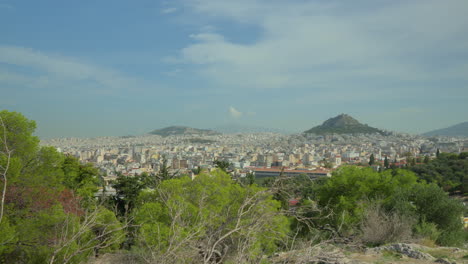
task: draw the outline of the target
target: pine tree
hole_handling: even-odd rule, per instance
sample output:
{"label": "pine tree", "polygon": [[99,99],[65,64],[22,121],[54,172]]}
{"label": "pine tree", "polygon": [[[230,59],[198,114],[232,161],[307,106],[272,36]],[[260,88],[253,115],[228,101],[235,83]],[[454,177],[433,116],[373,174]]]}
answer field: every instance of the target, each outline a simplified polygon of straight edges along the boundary
{"label": "pine tree", "polygon": [[374,154],[371,154],[369,160],[369,165],[371,166],[375,163],[375,159]]}
{"label": "pine tree", "polygon": [[389,163],[387,155],[384,160],[384,166],[387,170],[389,167]]}

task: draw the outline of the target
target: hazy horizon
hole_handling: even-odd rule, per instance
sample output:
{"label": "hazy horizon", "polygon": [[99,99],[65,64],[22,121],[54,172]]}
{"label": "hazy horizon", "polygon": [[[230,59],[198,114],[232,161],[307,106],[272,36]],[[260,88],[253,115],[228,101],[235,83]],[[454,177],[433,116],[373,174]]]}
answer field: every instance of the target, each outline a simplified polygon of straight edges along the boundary
{"label": "hazy horizon", "polygon": [[37,123],[37,135],[42,138],[140,135],[155,129],[176,125],[208,129],[231,124],[278,129],[294,132],[301,132],[341,113],[349,114],[361,122],[380,129],[418,134],[468,121],[467,104],[468,98],[468,2],[463,0],[330,1],[316,0],[274,1],[256,0],[222,1],[212,0],[136,1],[24,1],[0,0],[0,90],[0,109],[20,112]]}

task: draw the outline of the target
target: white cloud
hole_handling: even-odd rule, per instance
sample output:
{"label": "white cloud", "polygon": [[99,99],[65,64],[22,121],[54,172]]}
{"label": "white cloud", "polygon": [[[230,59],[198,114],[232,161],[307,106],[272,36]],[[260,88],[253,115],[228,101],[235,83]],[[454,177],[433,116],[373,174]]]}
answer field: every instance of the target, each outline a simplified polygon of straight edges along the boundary
{"label": "white cloud", "polygon": [[[465,13],[468,8],[468,2],[463,0],[437,1],[439,0],[379,2],[382,6],[377,6],[369,0],[369,7],[359,11],[353,3],[341,2],[303,1],[253,0],[223,1],[211,0],[184,1],[196,14],[211,17],[214,21],[228,20],[241,24],[245,24],[260,29],[259,37],[254,43],[240,44],[232,40],[231,36],[211,31],[190,35],[194,42],[180,51],[180,61],[197,65],[196,72],[217,84],[228,86],[238,86],[262,88],[297,87],[336,87],[342,85],[349,85],[351,79],[359,81],[368,79],[386,81],[390,80],[421,81],[436,79],[444,75],[445,69],[429,69],[438,65],[429,58],[444,57],[445,53],[456,52],[467,55],[468,37],[468,17]],[[458,77],[464,78],[461,69],[457,71],[458,65],[453,65],[449,71],[460,73]]]}
{"label": "white cloud", "polygon": [[243,113],[234,108],[235,107],[230,106],[229,109],[229,113],[232,118],[238,119],[242,117]]}
{"label": "white cloud", "polygon": [[[0,81],[4,82],[20,84],[21,83],[37,88],[54,86],[73,87],[75,83],[80,87],[84,87],[83,83],[97,90],[105,90],[109,92],[124,89],[135,89],[139,82],[135,79],[126,76],[116,71],[88,63],[82,62],[76,59],[59,55],[43,53],[32,49],[12,46],[4,46],[0,45],[0,63],[16,67],[0,68]],[[14,71],[18,67],[26,69],[27,73],[23,71]]]}
{"label": "white cloud", "polygon": [[166,8],[161,11],[161,13],[166,14],[168,14],[176,12],[178,9],[174,7],[169,7],[171,8]]}

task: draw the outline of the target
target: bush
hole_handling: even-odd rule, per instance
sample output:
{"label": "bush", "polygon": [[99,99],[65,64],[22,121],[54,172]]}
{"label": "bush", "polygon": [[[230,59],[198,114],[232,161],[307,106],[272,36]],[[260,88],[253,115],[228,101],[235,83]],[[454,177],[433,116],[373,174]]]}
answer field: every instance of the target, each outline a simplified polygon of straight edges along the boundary
{"label": "bush", "polygon": [[370,168],[362,168],[351,166],[339,168],[325,183],[317,188],[316,195],[319,204],[326,212],[324,213],[333,215],[331,221],[327,220],[336,228],[340,227],[345,231],[352,231],[359,226],[363,218],[363,215],[366,204],[362,204],[362,200],[369,199],[375,200],[381,197],[386,200],[391,199],[396,191],[400,189],[410,189],[416,182],[417,178],[412,172],[403,170],[394,170],[396,171],[387,170],[381,173],[376,172]]}
{"label": "bush", "polygon": [[414,231],[416,237],[422,239],[428,239],[432,241],[437,241],[441,233],[437,228],[437,226],[435,223],[427,222],[423,220],[423,221],[415,226]]}
{"label": "bush", "polygon": [[279,212],[280,202],[273,200],[271,194],[268,190],[252,185],[243,187],[233,181],[229,175],[219,169],[208,174],[202,173],[193,180],[187,177],[163,181],[156,190],[143,192],[139,198],[143,205],[135,209],[135,220],[140,227],[137,234],[135,250],[140,249],[142,255],[150,253],[149,257],[156,263],[184,263],[188,259],[192,259],[194,263],[211,261],[215,257],[226,258],[225,261],[234,259],[236,263],[257,263],[263,255],[275,252],[279,243],[284,240],[289,231],[289,220]]}
{"label": "bush", "polygon": [[411,229],[414,222],[411,218],[399,214],[395,212],[386,212],[379,203],[373,203],[366,209],[363,220],[361,224],[361,239],[364,243],[372,246],[376,246],[387,243],[396,242],[403,242],[409,240],[411,237],[412,233]]}
{"label": "bush", "polygon": [[[435,225],[440,234],[436,241],[439,245],[448,246],[458,246],[464,243],[464,238],[463,225],[461,219],[465,208],[461,202],[451,198],[441,188],[434,184],[416,184],[410,189],[402,190],[395,195],[389,205],[403,215],[413,215],[417,217],[420,223],[426,222]],[[431,232],[427,228],[424,232]],[[423,231],[422,226],[418,227]],[[433,237],[436,234],[432,233]]]}

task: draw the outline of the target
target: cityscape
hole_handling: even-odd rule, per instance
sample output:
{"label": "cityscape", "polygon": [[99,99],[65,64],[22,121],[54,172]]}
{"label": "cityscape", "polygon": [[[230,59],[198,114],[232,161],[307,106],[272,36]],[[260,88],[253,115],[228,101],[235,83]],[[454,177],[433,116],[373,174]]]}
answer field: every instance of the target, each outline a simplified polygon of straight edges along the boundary
{"label": "cityscape", "polygon": [[318,135],[305,133],[288,135],[273,133],[247,133],[223,134],[208,130],[192,130],[187,133],[181,132],[177,135],[162,136],[149,134],[138,136],[83,138],[63,138],[42,140],[40,144],[55,147],[62,153],[76,157],[82,162],[95,164],[103,173],[108,191],[113,189],[109,183],[117,179],[118,175],[133,176],[145,173],[152,174],[157,173],[165,161],[172,174],[194,176],[193,170],[198,168],[211,170],[215,168],[215,161],[229,161],[232,176],[243,178],[249,173],[254,173],[257,179],[268,177],[276,177],[282,174],[298,175],[303,174],[312,178],[330,176],[333,170],[343,165],[368,166],[371,154],[376,161],[370,165],[376,170],[382,170],[386,157],[393,166],[404,167],[412,163],[421,163],[426,159],[434,159],[437,152],[456,153],[468,152],[468,138],[439,136],[430,137],[393,132],[366,134],[332,134]]}

